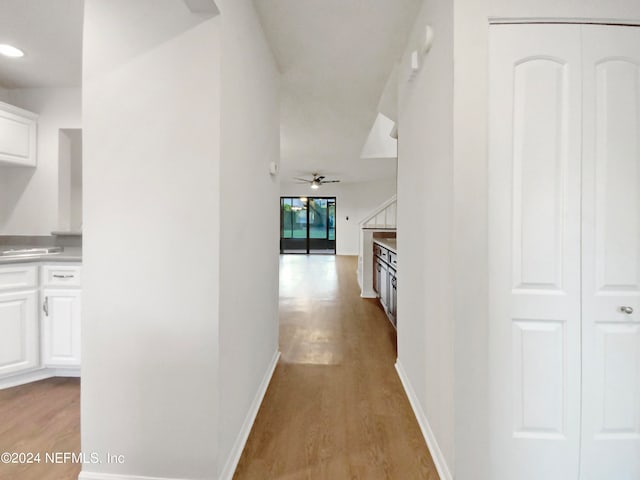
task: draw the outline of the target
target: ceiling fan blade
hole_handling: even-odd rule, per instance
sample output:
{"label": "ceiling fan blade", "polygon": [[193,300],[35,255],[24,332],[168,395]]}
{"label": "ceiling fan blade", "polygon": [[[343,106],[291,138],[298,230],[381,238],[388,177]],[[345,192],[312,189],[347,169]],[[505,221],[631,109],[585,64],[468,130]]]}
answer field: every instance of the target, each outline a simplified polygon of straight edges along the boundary
{"label": "ceiling fan blade", "polygon": [[325,177],[326,176],[315,176],[315,180],[322,181]]}
{"label": "ceiling fan blade", "polygon": [[297,180],[303,182],[310,183],[313,181],[311,180],[306,179],[295,177],[294,176],[294,180]]}
{"label": "ceiling fan blade", "polygon": [[329,180],[325,181],[320,182],[324,184],[329,183],[338,183],[341,181],[339,180]]}

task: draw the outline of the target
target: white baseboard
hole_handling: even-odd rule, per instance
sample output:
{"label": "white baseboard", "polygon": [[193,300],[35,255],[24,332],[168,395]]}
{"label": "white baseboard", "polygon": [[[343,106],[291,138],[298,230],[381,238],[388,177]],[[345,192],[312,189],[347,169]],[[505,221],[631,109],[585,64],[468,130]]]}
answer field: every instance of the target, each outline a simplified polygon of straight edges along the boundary
{"label": "white baseboard", "polygon": [[[262,381],[249,409],[242,426],[218,480],[231,480],[236,468],[260,407],[281,353],[276,351],[266,371]],[[83,471],[78,475],[78,480],[187,480],[185,479],[180,479],[157,477],[138,476],[132,475],[99,473]]]}
{"label": "white baseboard", "polygon": [[80,377],[80,367],[66,368],[41,368],[0,379],[0,390],[38,381],[54,377]]}
{"label": "white baseboard", "polygon": [[280,356],[280,352],[276,351],[266,371],[260,386],[246,416],[240,431],[219,477],[219,480],[231,480],[241,456],[243,450],[246,443],[268,387]]}
{"label": "white baseboard", "polygon": [[53,377],[54,373],[50,370],[45,368],[41,368],[39,369],[24,373],[11,376],[0,380],[0,390],[17,386]]}
{"label": "white baseboard", "polygon": [[138,475],[119,475],[112,473],[102,473],[84,472],[80,472],[80,475],[78,475],[78,480],[188,480],[185,478],[178,478],[156,477],[142,477]]}
{"label": "white baseboard", "polygon": [[54,376],[59,377],[72,377],[76,378],[81,376],[81,372],[79,367],[74,367],[76,368],[57,368],[53,369],[54,375]]}
{"label": "white baseboard", "polygon": [[186,480],[188,479],[183,479],[160,477],[139,476],[122,474],[115,474],[101,473],[87,472],[83,471],[78,475],[78,480]]}
{"label": "white baseboard", "polygon": [[454,480],[441,450],[434,435],[426,416],[408,379],[400,361],[398,360],[395,365],[397,372],[422,432],[441,480]]}

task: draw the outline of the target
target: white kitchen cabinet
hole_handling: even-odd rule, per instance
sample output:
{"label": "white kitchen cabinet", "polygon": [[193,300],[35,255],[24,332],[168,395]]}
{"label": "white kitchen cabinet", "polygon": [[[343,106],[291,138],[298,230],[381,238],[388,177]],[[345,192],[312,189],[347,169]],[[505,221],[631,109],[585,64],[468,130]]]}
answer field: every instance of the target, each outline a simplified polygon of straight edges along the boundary
{"label": "white kitchen cabinet", "polygon": [[41,285],[48,287],[62,287],[66,288],[81,287],[81,268],[77,266],[70,266],[62,264],[57,265],[42,265],[41,270],[40,281]]}
{"label": "white kitchen cabinet", "polygon": [[80,366],[81,356],[81,267],[76,265],[50,264],[42,266],[40,279],[42,287],[41,293],[42,313],[42,345],[43,363],[45,367],[71,368]]}
{"label": "white kitchen cabinet", "polygon": [[35,167],[37,162],[36,151],[37,129],[37,115],[33,113],[5,103],[0,102],[0,164],[30,167]]}
{"label": "white kitchen cabinet", "polygon": [[74,367],[80,365],[80,347],[81,343],[80,332],[81,308],[81,291],[77,289],[68,289],[44,288],[42,292],[43,308],[42,336],[43,340],[43,365],[49,367]]}
{"label": "white kitchen cabinet", "polygon": [[37,310],[37,291],[32,289],[27,291],[7,292],[0,292],[0,377],[16,374],[36,368],[39,364],[39,334]]}
{"label": "white kitchen cabinet", "polygon": [[490,438],[493,480],[567,480],[635,480],[640,478],[640,271],[640,67],[640,27],[577,25],[495,25],[491,27],[489,207],[490,325],[489,332]]}

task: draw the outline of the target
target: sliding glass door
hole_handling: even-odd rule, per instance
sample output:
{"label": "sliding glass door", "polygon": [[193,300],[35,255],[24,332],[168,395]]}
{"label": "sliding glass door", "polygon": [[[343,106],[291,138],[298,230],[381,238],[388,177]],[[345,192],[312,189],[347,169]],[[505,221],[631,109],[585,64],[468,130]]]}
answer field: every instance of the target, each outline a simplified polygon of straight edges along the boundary
{"label": "sliding glass door", "polygon": [[305,254],[314,253],[335,254],[336,250],[336,197],[281,197],[281,232],[280,249],[281,253],[301,253]]}

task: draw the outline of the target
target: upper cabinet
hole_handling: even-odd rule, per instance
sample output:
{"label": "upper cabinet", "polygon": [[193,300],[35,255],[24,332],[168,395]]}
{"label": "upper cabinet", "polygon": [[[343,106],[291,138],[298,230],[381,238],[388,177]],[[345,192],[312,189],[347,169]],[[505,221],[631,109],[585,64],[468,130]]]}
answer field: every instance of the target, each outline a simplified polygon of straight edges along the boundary
{"label": "upper cabinet", "polygon": [[37,159],[36,155],[37,115],[33,113],[5,103],[0,102],[0,164],[30,167],[35,167]]}

